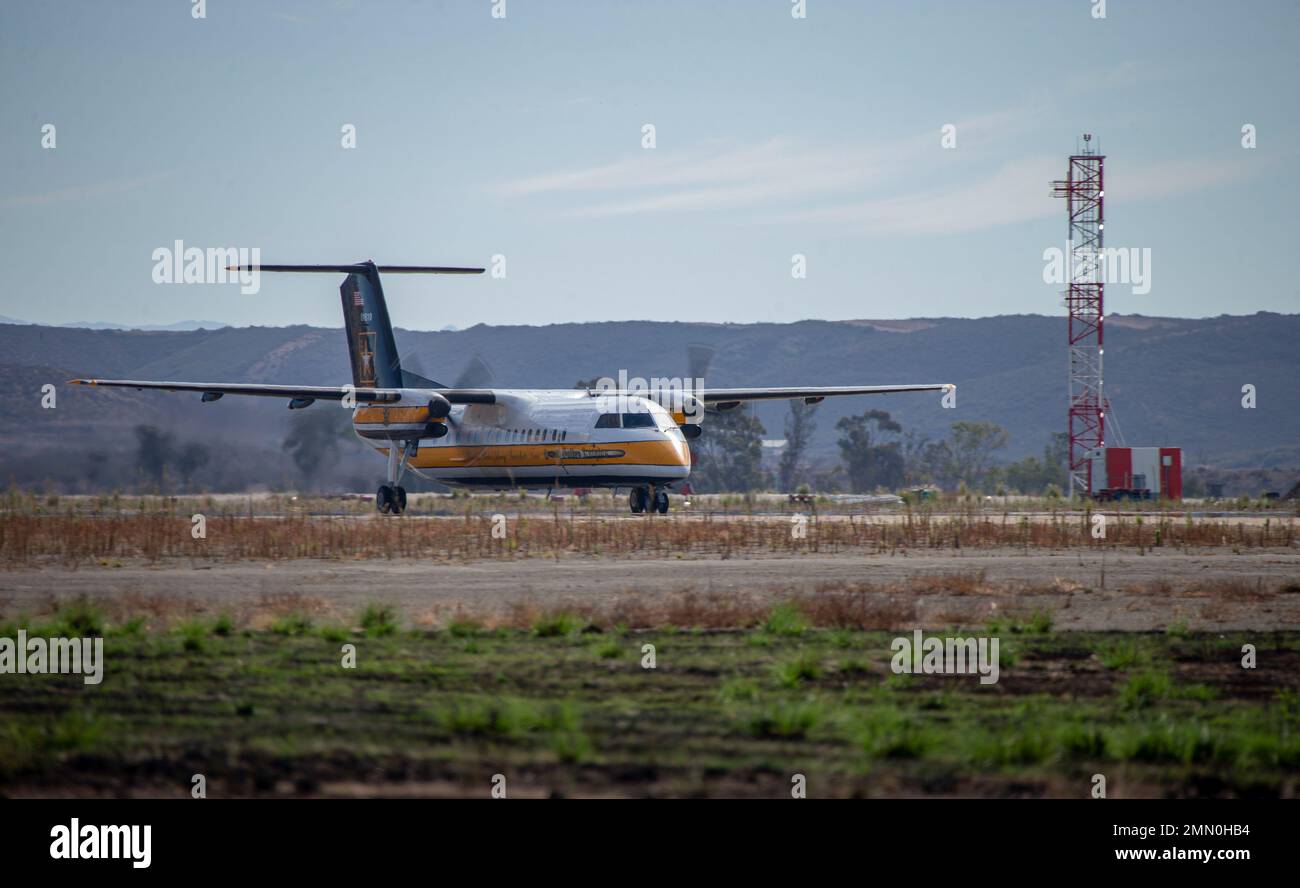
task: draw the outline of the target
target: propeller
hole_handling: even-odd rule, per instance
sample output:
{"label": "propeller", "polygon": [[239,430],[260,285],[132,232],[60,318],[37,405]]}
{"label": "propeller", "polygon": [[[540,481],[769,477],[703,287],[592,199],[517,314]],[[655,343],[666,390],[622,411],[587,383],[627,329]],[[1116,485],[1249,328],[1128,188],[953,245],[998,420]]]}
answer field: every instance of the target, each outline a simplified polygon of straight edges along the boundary
{"label": "propeller", "polygon": [[418,352],[410,352],[400,357],[400,363],[402,367],[411,371],[421,376],[427,376],[423,360]]}
{"label": "propeller", "polygon": [[687,346],[688,372],[693,385],[698,382],[702,384],[715,353],[715,348],[707,345],[696,344]]}
{"label": "propeller", "polygon": [[458,388],[490,388],[496,380],[495,373],[487,362],[479,353],[475,353],[460,374],[453,387]]}
{"label": "propeller", "polygon": [[[497,377],[488,362],[478,353],[474,353],[461,372],[452,386],[454,388],[491,388]],[[424,362],[418,352],[410,352],[400,358],[402,367],[426,378],[430,378],[424,368]],[[454,428],[457,424],[454,416],[448,415],[443,419],[447,425]]]}
{"label": "propeller", "polygon": [[[712,346],[700,344],[688,344],[687,348],[688,384],[691,393],[698,398],[716,350]],[[683,433],[691,439],[698,438],[703,430],[699,422],[703,420],[704,416],[698,416],[696,422],[688,423],[683,427]],[[709,413],[709,408],[705,406],[705,413]]]}

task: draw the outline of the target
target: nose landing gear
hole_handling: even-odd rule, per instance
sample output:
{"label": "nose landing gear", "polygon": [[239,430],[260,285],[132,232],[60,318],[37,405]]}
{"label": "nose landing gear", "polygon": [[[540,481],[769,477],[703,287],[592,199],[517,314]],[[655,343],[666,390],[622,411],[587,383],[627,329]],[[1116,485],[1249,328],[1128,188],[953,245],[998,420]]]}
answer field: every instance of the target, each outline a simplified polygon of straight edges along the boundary
{"label": "nose landing gear", "polygon": [[642,487],[634,487],[630,490],[628,499],[630,511],[634,514],[639,514],[645,512],[648,504],[648,493],[646,488]]}
{"label": "nose landing gear", "polygon": [[667,490],[663,488],[658,488],[654,493],[651,508],[661,514],[667,514],[669,510],[669,496]]}

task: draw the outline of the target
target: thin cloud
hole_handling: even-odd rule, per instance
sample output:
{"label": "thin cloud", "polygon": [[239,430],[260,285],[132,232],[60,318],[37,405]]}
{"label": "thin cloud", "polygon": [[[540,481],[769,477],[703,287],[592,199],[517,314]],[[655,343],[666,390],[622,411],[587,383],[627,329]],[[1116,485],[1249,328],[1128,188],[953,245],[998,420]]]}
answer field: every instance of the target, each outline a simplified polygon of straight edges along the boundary
{"label": "thin cloud", "polygon": [[[644,150],[612,162],[591,167],[557,171],[510,181],[493,190],[502,197],[523,198],[545,195],[578,198],[587,195],[598,200],[569,208],[565,215],[591,217],[714,210],[759,206],[788,206],[880,186],[916,173],[917,158],[928,155],[934,167],[951,158],[938,156],[940,128],[944,122],[937,121],[933,131],[870,145],[854,144],[830,146],[806,145],[790,139],[774,138],[752,145],[713,144],[686,150]],[[978,150],[996,141],[1014,136],[1033,118],[1032,109],[1021,107],[953,121],[963,147]]]}
{"label": "thin cloud", "polygon": [[1049,181],[1060,173],[1060,157],[1036,156],[1005,163],[994,173],[977,181],[951,188],[863,201],[816,209],[770,216],[760,221],[837,224],[865,232],[923,235],[936,235],[974,231],[1038,218],[1060,210],[1053,205],[1049,190]]}
{"label": "thin cloud", "polygon": [[1243,180],[1256,171],[1256,167],[1245,161],[1254,159],[1249,152],[1241,151],[1243,162],[1233,163],[1203,158],[1178,160],[1142,168],[1129,169],[1120,164],[1110,163],[1107,168],[1107,190],[1121,201],[1164,197]]}
{"label": "thin cloud", "polygon": [[131,191],[163,180],[170,176],[170,171],[145,177],[115,180],[87,185],[74,186],[69,188],[33,194],[11,196],[0,200],[0,206],[16,207],[29,206],[38,206],[53,203],[82,200]]}
{"label": "thin cloud", "polygon": [[[776,137],[754,145],[712,144],[688,150],[646,150],[602,165],[547,173],[506,182],[495,193],[513,199],[549,196],[573,202],[560,212],[570,217],[604,217],[749,209],[758,223],[818,223],[869,233],[940,235],[989,229],[1048,216],[1061,212],[1048,184],[1065,172],[1062,154],[1015,154],[1014,143],[1039,122],[1047,109],[1034,100],[1018,106],[952,121],[937,121],[931,131],[873,144],[809,145]],[[1246,165],[1187,158],[1146,169],[1112,168],[1108,181],[1122,187],[1124,200],[1157,198],[1235,180],[1248,174]],[[949,122],[956,128],[957,150],[940,150],[940,128]],[[1122,65],[1108,76],[1121,80],[1137,79],[1146,73],[1137,65]]]}
{"label": "thin cloud", "polygon": [[[509,197],[561,192],[635,190],[705,186],[712,188],[724,184],[760,183],[778,179],[801,178],[811,164],[842,163],[863,160],[859,157],[830,156],[825,152],[810,153],[788,140],[772,139],[753,146],[718,146],[687,151],[646,150],[615,162],[590,168],[553,173],[508,182],[497,191]],[[856,171],[848,174],[860,178],[863,173]]]}
{"label": "thin cloud", "polygon": [[[917,235],[940,235],[984,230],[1059,214],[1062,210],[1058,201],[1051,196],[1050,183],[1064,174],[1061,156],[1038,155],[1011,160],[979,180],[955,187],[862,201],[804,211],[771,215],[759,221],[785,223],[820,223],[852,227],[868,233],[897,233]],[[1245,165],[1205,159],[1190,159],[1137,168],[1111,167],[1107,172],[1108,191],[1123,202],[1167,197],[1244,179],[1251,169]]]}
{"label": "thin cloud", "polygon": [[[649,172],[649,184],[645,178],[637,178],[637,196],[580,207],[572,211],[572,215],[597,217],[659,212],[717,210],[796,200],[864,186],[880,179],[884,174],[881,164],[876,159],[846,150],[810,150],[774,142],[753,151],[727,152],[698,163],[672,161],[663,168]],[[655,193],[645,194],[647,184]]]}

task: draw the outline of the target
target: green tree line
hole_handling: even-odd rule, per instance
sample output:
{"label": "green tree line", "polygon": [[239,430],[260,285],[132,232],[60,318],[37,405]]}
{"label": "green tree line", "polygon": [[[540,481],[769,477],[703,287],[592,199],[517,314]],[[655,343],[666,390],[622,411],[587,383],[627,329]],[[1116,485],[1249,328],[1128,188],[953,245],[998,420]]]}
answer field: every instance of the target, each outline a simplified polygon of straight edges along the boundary
{"label": "green tree line", "polygon": [[774,468],[765,469],[762,458],[764,427],[754,414],[743,407],[707,415],[703,435],[691,443],[695,465],[690,483],[699,492],[743,492],[770,488],[789,493],[806,486],[821,492],[847,491],[857,493],[885,492],[930,485],[949,491],[963,488],[988,493],[1016,493],[1032,495],[1059,492],[1067,483],[1067,439],[1063,433],[1054,435],[1039,455],[1004,464],[997,458],[1009,441],[1009,433],[995,422],[962,420],[952,423],[946,436],[937,439],[907,431],[887,411],[872,409],[840,419],[835,425],[839,462],[831,470],[813,471],[806,452],[816,425],[816,406],[794,401],[784,427],[786,443]]}

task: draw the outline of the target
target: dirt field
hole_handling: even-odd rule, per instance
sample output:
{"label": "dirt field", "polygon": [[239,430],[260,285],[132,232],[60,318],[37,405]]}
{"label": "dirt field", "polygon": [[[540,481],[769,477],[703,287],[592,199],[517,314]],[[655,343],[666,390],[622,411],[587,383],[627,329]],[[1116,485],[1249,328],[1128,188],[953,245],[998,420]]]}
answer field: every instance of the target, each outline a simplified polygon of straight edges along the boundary
{"label": "dirt field", "polygon": [[[1106,775],[1109,796],[1296,796],[1300,791],[1300,558],[1292,521],[1129,517],[1100,545],[1079,515],[957,516],[867,522],[839,515],[793,543],[783,516],[635,520],[589,516],[513,518],[508,540],[492,539],[487,515],[380,522],[373,517],[215,516],[207,540],[192,539],[186,511],[0,516],[0,636],[102,637],[106,658],[103,684],[85,685],[78,675],[0,674],[0,796],[185,796],[193,774],[204,774],[210,796],[487,796],[497,773],[507,778],[510,796],[789,796],[795,775],[805,777],[809,796],[1087,796],[1095,774]],[[988,686],[969,674],[901,674],[891,666],[892,642],[915,631],[999,640],[1000,678]],[[340,659],[352,647],[355,669]]]}
{"label": "dirt field", "polygon": [[[328,561],[306,559],[271,562],[118,561],[107,567],[21,569],[0,571],[0,617],[47,614],[56,602],[87,597],[114,611],[141,608],[172,616],[229,612],[250,620],[262,611],[293,606],[335,619],[352,614],[371,602],[391,605],[412,625],[434,625],[461,610],[504,612],[519,605],[553,609],[580,606],[607,607],[629,598],[644,600],[685,592],[734,595],[766,601],[833,588],[855,587],[886,602],[908,597],[920,626],[982,625],[1001,611],[1048,610],[1059,629],[1149,631],[1181,624],[1195,631],[1300,629],[1300,595],[1278,590],[1300,591],[1300,551],[1218,548],[1187,552],[1166,549],[1050,552],[985,551],[884,555],[816,554],[741,558],[641,559],[576,557],[484,560],[459,564],[410,560]],[[934,579],[951,576],[973,579],[973,591],[954,594]]]}
{"label": "dirt field", "polygon": [[[633,631],[571,619],[539,619],[530,629],[488,630],[468,621],[437,633],[400,631],[373,613],[354,631],[290,620],[260,632],[237,632],[220,624],[191,623],[176,633],[111,632],[105,642],[109,667],[103,685],[88,690],[76,676],[32,676],[0,686],[0,795],[185,796],[200,773],[211,797],[394,795],[487,797],[501,774],[511,796],[789,796],[793,779],[804,778],[809,797],[947,795],[1088,797],[1095,773],[1106,775],[1109,796],[1294,796],[1300,756],[1300,635],[1251,635],[1261,657],[1258,670],[1240,669],[1241,636],[1147,636],[1052,632],[1039,625],[1003,629],[1000,681],[983,685],[974,675],[913,675],[891,672],[890,633],[811,628],[793,608],[775,610],[749,631]],[[341,668],[342,642],[356,649],[356,668]]]}

